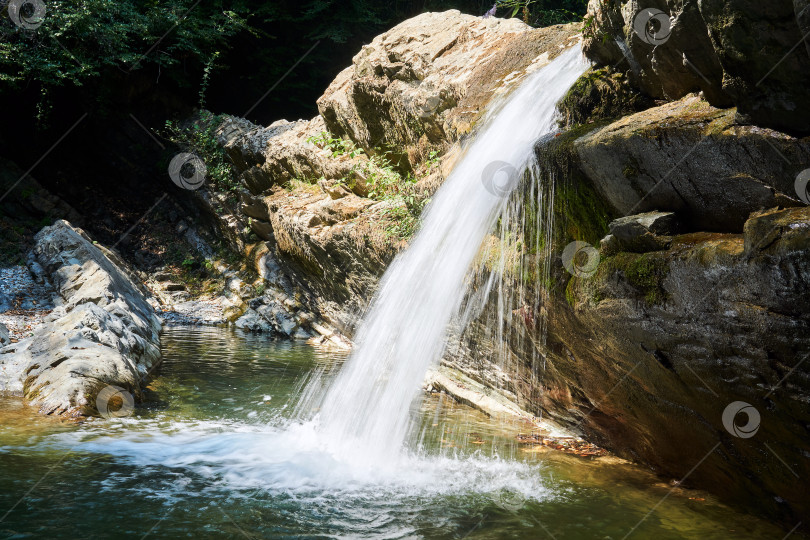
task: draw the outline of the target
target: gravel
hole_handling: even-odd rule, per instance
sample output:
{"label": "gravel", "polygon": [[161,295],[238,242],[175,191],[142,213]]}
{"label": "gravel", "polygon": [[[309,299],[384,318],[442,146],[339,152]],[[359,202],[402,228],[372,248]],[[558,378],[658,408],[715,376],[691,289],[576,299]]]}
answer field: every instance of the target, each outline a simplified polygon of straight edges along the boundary
{"label": "gravel", "polygon": [[31,274],[25,266],[14,266],[0,269],[0,322],[7,327],[12,340],[17,340],[31,336],[36,329],[42,324],[45,318],[54,308],[53,297],[55,291],[49,286],[43,283],[37,283]]}

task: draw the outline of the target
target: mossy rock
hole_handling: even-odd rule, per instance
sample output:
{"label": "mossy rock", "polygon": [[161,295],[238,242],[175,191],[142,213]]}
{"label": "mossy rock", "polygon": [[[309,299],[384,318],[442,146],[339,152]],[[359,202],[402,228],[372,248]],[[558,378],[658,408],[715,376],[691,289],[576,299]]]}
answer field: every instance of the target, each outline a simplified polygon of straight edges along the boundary
{"label": "mossy rock", "polygon": [[612,119],[643,110],[654,105],[654,100],[634,87],[623,73],[612,71],[610,67],[589,70],[579,78],[558,105],[558,110],[562,116],[560,123],[565,127],[591,123],[601,120]]}

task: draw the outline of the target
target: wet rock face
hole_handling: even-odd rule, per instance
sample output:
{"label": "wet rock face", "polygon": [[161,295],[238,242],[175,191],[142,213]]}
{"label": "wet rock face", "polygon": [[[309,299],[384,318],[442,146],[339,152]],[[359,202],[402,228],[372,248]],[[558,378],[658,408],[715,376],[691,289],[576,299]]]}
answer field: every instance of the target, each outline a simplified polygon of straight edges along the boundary
{"label": "wet rock face", "polygon": [[[707,489],[745,506],[760,500],[758,511],[790,520],[809,512],[803,482],[797,481],[790,468],[802,478],[810,472],[806,451],[807,427],[810,423],[810,370],[800,364],[810,351],[810,207],[756,213],[746,222],[744,234],[697,233],[675,236],[669,249],[641,254],[624,252],[605,256],[592,279],[570,278],[566,299],[556,298],[549,310],[549,355],[544,379],[543,409],[566,425],[575,425],[596,441],[626,457],[642,461],[668,477],[681,479],[705,456],[705,460],[686,483]],[[725,409],[738,400],[751,404],[762,418],[754,437],[740,437],[722,423]],[[746,424],[744,414],[736,422]]]}
{"label": "wet rock face", "polygon": [[160,361],[159,334],[161,323],[123,263],[111,252],[97,246],[80,230],[61,220],[36,235],[29,263],[41,268],[44,276],[51,281],[63,302],[48,318],[32,337],[0,349],[0,364],[16,371],[16,377],[8,377],[4,391],[19,391],[44,414],[66,414],[77,416],[98,414],[96,398],[100,391],[109,385],[118,386],[137,396],[146,375]]}
{"label": "wet rock face", "polygon": [[[801,476],[810,473],[803,443],[810,420],[810,370],[800,362],[810,351],[810,211],[795,192],[796,174],[810,166],[808,141],[771,130],[738,124],[734,111],[717,109],[692,95],[682,100],[646,110],[584,133],[582,126],[556,139],[555,144],[537,147],[545,162],[564,164],[564,183],[595,189],[607,206],[599,264],[593,276],[572,276],[558,266],[549,298],[539,306],[548,312],[548,354],[540,393],[518,387],[518,397],[526,404],[625,457],[647,464],[666,477],[681,479],[706,457],[685,483],[712,491],[743,506],[762,500],[756,511],[794,524],[810,510],[792,470]],[[744,438],[723,424],[723,412],[734,402],[750,403],[762,418],[756,437]],[[599,246],[594,230],[569,222],[558,231],[559,253],[568,241],[583,240]],[[570,190],[557,190],[561,197],[570,197]],[[532,328],[513,329],[514,337]],[[531,348],[517,354],[529,358]]]}
{"label": "wet rock face", "polygon": [[585,53],[600,65],[618,66],[629,71],[635,83],[654,98],[678,99],[691,92],[703,91],[709,102],[718,107],[737,106],[741,114],[757,124],[796,134],[810,134],[810,111],[802,105],[810,100],[810,93],[803,76],[810,68],[810,55],[801,44],[807,25],[806,1],[783,0],[763,2],[743,0],[647,0],[639,2],[591,0],[586,21]]}

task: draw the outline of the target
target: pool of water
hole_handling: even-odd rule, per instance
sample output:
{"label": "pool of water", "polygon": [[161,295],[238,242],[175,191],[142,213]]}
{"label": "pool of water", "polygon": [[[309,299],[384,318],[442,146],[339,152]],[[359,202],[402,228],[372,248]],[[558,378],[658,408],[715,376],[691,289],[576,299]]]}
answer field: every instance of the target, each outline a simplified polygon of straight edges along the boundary
{"label": "pool of water", "polygon": [[311,418],[317,411],[297,410],[296,405],[308,379],[318,372],[333,373],[345,357],[301,344],[282,343],[228,329],[173,327],[163,333],[164,363],[132,417],[75,423],[37,416],[18,399],[0,397],[0,538],[532,538],[581,539],[782,538],[785,533],[767,523],[730,509],[703,492],[673,489],[639,467],[610,457],[584,458],[517,442],[517,434],[529,432],[530,426],[489,417],[440,395],[430,395],[412,411],[417,420],[409,450],[382,463],[368,464],[362,448],[344,447],[322,440]]}

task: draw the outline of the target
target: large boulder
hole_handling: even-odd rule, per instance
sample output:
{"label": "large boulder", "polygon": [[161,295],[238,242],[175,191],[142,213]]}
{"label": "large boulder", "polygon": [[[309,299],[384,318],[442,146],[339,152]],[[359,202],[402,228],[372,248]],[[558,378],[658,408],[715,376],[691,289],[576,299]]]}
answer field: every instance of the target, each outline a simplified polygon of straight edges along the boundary
{"label": "large boulder", "polygon": [[318,107],[329,131],[336,135],[348,137],[369,152],[378,147],[394,148],[400,153],[396,162],[404,168],[413,168],[426,159],[430,151],[443,148],[471,130],[479,116],[494,95],[511,90],[524,75],[545,65],[579,37],[575,25],[560,25],[536,30],[516,19],[481,18],[452,11],[441,13],[426,13],[405,21],[376,38],[354,57],[352,65],[341,72],[318,101]]}
{"label": "large boulder", "polygon": [[573,145],[581,169],[594,184],[601,195],[622,215],[658,210],[676,212],[688,229],[694,231],[739,232],[751,212],[780,205],[794,206],[801,204],[794,187],[797,174],[810,166],[810,141],[770,130],[735,123],[734,109],[716,109],[695,95],[626,117],[577,138]]}
{"label": "large boulder", "polygon": [[810,110],[802,105],[810,101],[810,91],[803,76],[810,68],[810,57],[802,43],[807,31],[807,3],[803,0],[775,0],[764,2],[745,0],[620,0],[614,1],[590,0],[586,19],[584,47],[587,55],[601,66],[617,66],[628,71],[636,84],[653,97],[673,100],[700,90],[713,105],[720,107],[736,105],[742,115],[757,124],[796,134],[810,134]]}
{"label": "large boulder", "polygon": [[[515,357],[534,358],[536,341],[546,340],[541,388],[516,385],[518,399],[530,410],[572,428],[622,456],[647,464],[667,478],[688,478],[684,485],[702,487],[742,506],[759,505],[754,510],[793,524],[808,511],[804,488],[790,470],[801,476],[810,473],[800,440],[808,425],[810,380],[803,358],[810,352],[810,211],[796,191],[797,173],[810,167],[809,140],[738,122],[734,109],[716,109],[694,94],[600,126],[580,126],[537,146],[539,162],[556,181],[551,279],[530,285],[539,301],[511,304],[510,343],[518,347],[527,331],[533,337]],[[743,438],[730,422],[739,402],[750,404],[762,423],[754,437]],[[596,265],[565,270],[565,248],[573,242]],[[531,376],[530,363],[517,361],[509,376],[518,380]],[[746,413],[740,413],[736,423],[745,424]],[[523,280],[515,280],[514,287],[527,287]],[[533,298],[526,290],[518,298]],[[535,323],[542,316],[547,326]]]}
{"label": "large boulder", "polygon": [[32,337],[0,349],[0,363],[5,367],[2,391],[21,391],[27,400],[45,414],[63,414],[77,416],[99,414],[97,395],[108,386],[117,387],[137,397],[147,376],[160,361],[159,336],[161,322],[144,296],[144,291],[115,254],[97,245],[82,231],[61,220],[37,233],[29,263],[41,266],[63,301]]}

